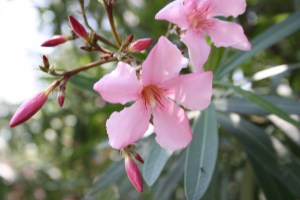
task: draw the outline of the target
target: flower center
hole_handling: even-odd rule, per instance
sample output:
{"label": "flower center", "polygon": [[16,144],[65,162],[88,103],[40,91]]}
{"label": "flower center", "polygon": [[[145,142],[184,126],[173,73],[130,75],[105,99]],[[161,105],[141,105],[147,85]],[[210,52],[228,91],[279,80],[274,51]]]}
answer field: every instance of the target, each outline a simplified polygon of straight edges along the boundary
{"label": "flower center", "polygon": [[207,20],[208,8],[207,6],[206,8],[200,9],[194,9],[191,13],[188,18],[191,26],[191,28],[203,30],[209,26],[209,21]]}
{"label": "flower center", "polygon": [[154,85],[148,85],[144,87],[141,93],[141,98],[143,99],[145,107],[149,106],[153,109],[154,108],[157,106],[161,106],[163,105],[164,91],[163,89],[158,87]]}

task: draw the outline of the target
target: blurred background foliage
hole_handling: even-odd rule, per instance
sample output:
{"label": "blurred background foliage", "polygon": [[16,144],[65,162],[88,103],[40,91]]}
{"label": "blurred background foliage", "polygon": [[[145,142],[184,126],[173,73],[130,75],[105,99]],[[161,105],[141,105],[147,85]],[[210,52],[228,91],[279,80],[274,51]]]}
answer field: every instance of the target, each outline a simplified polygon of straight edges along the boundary
{"label": "blurred background foliage", "polygon": [[[17,106],[4,102],[0,102],[0,114],[3,118],[0,122],[0,199],[14,200],[25,199],[62,199],[67,200],[84,199],[185,199],[184,184],[185,150],[171,155],[162,153],[162,173],[150,189],[144,182],[145,192],[139,195],[127,180],[124,170],[124,165],[119,152],[108,147],[105,121],[113,111],[121,110],[123,106],[107,104],[92,89],[92,83],[108,72],[115,66],[107,64],[102,68],[93,69],[74,77],[67,86],[66,101],[62,109],[56,103],[56,93],[52,94],[43,109],[29,121],[13,129],[8,128],[8,123]],[[284,181],[271,173],[262,160],[255,159],[255,153],[248,149],[251,138],[247,131],[262,139],[262,144],[271,149],[281,151],[276,153],[295,162],[294,168],[299,166],[300,146],[300,133],[298,128],[246,100],[231,89],[215,86],[214,103],[219,124],[218,157],[212,181],[209,188],[202,199],[230,200],[283,199],[287,200],[300,198],[289,187],[293,182]],[[251,59],[247,59],[224,78],[246,89],[250,89],[259,96],[267,97],[276,105],[299,120],[300,70],[300,35],[297,31],[264,50],[257,53]],[[165,34],[169,23],[154,20],[155,13],[170,1],[164,0],[130,0],[124,1],[118,0],[114,11],[119,32],[123,38],[133,32],[136,38],[151,37],[156,41],[160,35]],[[250,41],[268,28],[284,20],[289,15],[300,10],[300,0],[247,0],[247,12],[236,19],[243,27]],[[47,1],[43,7],[36,7],[40,14],[40,31],[50,31],[54,34],[69,34],[68,15],[73,15],[82,22],[79,3],[71,0]],[[50,61],[58,69],[71,69],[95,60],[99,55],[82,51],[78,48],[84,42],[77,40],[57,47],[53,54],[49,56]],[[104,11],[99,2],[95,0],[86,0],[85,4],[90,25],[99,33],[113,41]],[[214,49],[206,68],[215,69],[233,55],[236,50]],[[283,73],[271,75],[265,79],[254,81],[257,72],[283,65],[287,67]],[[153,138],[149,137],[138,143],[138,151],[146,160],[153,145]],[[241,124],[235,127],[231,124],[230,112],[236,113],[235,117],[241,118]],[[44,74],[40,79],[46,82],[54,78]],[[295,172],[295,181],[300,180],[300,167]],[[279,168],[277,173],[285,173],[286,168]],[[300,183],[294,186],[300,190]],[[265,163],[269,162],[267,157]]]}

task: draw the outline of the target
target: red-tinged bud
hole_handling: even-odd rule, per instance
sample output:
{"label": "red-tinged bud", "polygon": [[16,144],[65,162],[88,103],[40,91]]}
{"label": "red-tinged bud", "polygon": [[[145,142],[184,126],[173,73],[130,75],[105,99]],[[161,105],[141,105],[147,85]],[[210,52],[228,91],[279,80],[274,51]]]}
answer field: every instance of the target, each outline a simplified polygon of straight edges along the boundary
{"label": "red-tinged bud", "polygon": [[128,44],[132,42],[134,37],[134,34],[130,34],[127,38],[127,40]]}
{"label": "red-tinged bud", "polygon": [[48,58],[46,55],[43,55],[42,60],[43,58],[43,62],[44,68],[49,69],[50,66]]}
{"label": "red-tinged bud", "polygon": [[142,38],[144,39],[140,39],[131,44],[129,49],[130,49],[131,52],[139,52],[144,50],[150,46],[152,42],[152,39],[150,38]]}
{"label": "red-tinged bud", "polygon": [[61,84],[60,89],[58,93],[58,97],[57,95],[58,104],[60,105],[61,108],[63,106],[65,99],[65,87],[66,86],[62,85]]}
{"label": "red-tinged bud", "polygon": [[42,44],[41,46],[46,47],[51,47],[59,45],[63,43],[64,43],[69,40],[69,37],[67,36],[60,35],[56,35],[54,36],[43,43]]}
{"label": "red-tinged bud", "polygon": [[130,157],[125,157],[125,169],[128,177],[131,182],[137,191],[141,193],[142,191],[143,193],[143,188],[142,177],[138,168],[134,160],[130,159]]}
{"label": "red-tinged bud", "polygon": [[33,116],[36,112],[40,110],[45,103],[48,97],[48,94],[50,94],[46,91],[42,91],[34,96],[34,97],[24,102],[17,110],[13,116],[9,124],[10,127],[13,127],[18,125],[24,122]]}
{"label": "red-tinged bud", "polygon": [[81,38],[87,39],[89,36],[86,30],[80,22],[76,20],[73,16],[69,16],[69,21],[73,31],[74,31],[74,33],[79,37],[83,37]]}
{"label": "red-tinged bud", "polygon": [[144,161],[140,155],[138,153],[134,152],[133,153],[133,154],[136,160],[137,160],[141,163],[144,163]]}

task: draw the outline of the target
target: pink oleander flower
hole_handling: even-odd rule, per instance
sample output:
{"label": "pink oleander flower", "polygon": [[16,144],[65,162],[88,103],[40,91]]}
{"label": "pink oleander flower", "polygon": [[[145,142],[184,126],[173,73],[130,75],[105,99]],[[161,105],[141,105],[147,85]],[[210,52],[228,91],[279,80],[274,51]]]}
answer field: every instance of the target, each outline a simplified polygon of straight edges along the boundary
{"label": "pink oleander flower", "polygon": [[86,39],[90,36],[89,35],[83,25],[72,16],[69,16],[69,21],[72,28],[72,29],[77,36]]}
{"label": "pink oleander flower", "polygon": [[143,186],[142,177],[140,172],[134,160],[133,160],[129,157],[125,157],[125,170],[129,179],[137,191],[141,193],[143,192]]}
{"label": "pink oleander flower", "polygon": [[144,50],[150,46],[152,42],[152,39],[150,38],[142,38],[144,39],[139,39],[132,43],[129,48],[131,52],[140,52]]}
{"label": "pink oleander flower", "polygon": [[45,103],[47,99],[49,94],[47,90],[40,92],[37,94],[32,98],[24,102],[17,110],[14,114],[9,124],[10,127],[13,127],[18,125],[24,122],[30,118],[38,111],[42,108]]}
{"label": "pink oleander flower", "polygon": [[203,65],[209,57],[210,47],[206,42],[205,35],[209,35],[216,47],[231,47],[243,50],[251,50],[251,45],[245,35],[242,27],[237,23],[220,20],[213,17],[220,16],[226,17],[231,16],[236,17],[245,12],[246,6],[245,0],[175,0],[167,5],[156,14],[155,19],[160,20],[165,20],[175,24],[181,28],[185,33],[181,35],[181,40],[188,48],[189,56],[194,66],[194,70],[197,72],[202,71]]}
{"label": "pink oleander flower", "polygon": [[188,118],[186,112],[174,102],[176,101],[188,109],[193,109],[200,110],[205,108],[210,104],[212,93],[212,78],[213,76],[211,72],[203,72],[179,75],[181,69],[187,66],[188,60],[182,56],[180,50],[165,37],[160,37],[157,43],[150,52],[148,56],[142,65],[141,73],[138,79],[135,69],[126,63],[120,61],[115,70],[105,76],[94,85],[94,90],[98,92],[107,102],[126,104],[127,102],[136,101],[133,105],[124,109],[120,112],[114,112],[107,121],[106,126],[109,139],[109,144],[116,149],[121,149],[139,140],[144,134],[148,128],[151,115],[153,116],[154,131],[156,135],[156,141],[163,147],[170,150],[175,150],[186,147],[190,143],[192,136]]}
{"label": "pink oleander flower", "polygon": [[69,40],[69,37],[67,36],[60,35],[56,35],[51,38],[47,40],[43,43],[42,42],[41,46],[46,47],[51,47],[59,45],[64,43]]}

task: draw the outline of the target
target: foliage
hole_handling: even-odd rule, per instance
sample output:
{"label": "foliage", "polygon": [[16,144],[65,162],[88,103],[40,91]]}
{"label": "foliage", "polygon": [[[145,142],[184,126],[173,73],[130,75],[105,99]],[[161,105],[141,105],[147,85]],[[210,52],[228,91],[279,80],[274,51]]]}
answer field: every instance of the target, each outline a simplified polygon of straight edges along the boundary
{"label": "foliage", "polygon": [[[53,94],[41,112],[29,122],[13,129],[8,129],[7,124],[15,108],[8,109],[6,104],[0,104],[2,119],[0,123],[0,142],[8,145],[1,150],[0,167],[8,167],[15,174],[9,178],[0,173],[0,199],[7,199],[186,199],[241,199],[245,200],[264,199],[300,199],[300,154],[299,109],[300,81],[299,77],[300,53],[299,49],[300,33],[300,20],[299,1],[249,0],[246,14],[238,18],[253,45],[253,50],[246,52],[214,47],[205,68],[215,71],[213,104],[203,112],[189,112],[193,127],[194,140],[186,150],[171,153],[161,149],[154,141],[152,136],[145,138],[136,145],[145,161],[142,172],[146,185],[143,194],[137,193],[128,181],[120,154],[108,146],[105,124],[106,120],[112,112],[123,109],[121,105],[112,105],[105,102],[92,90],[92,86],[98,79],[111,70],[114,65],[108,64],[104,67],[90,70],[72,77],[66,89],[66,102],[63,108],[59,108]],[[118,1],[114,13],[120,35],[123,39],[130,33],[135,33],[136,38],[151,37],[156,41],[161,34],[165,34],[168,27],[168,23],[155,21],[154,16],[168,1],[155,0],[151,1],[140,0],[136,1]],[[64,1],[48,2],[46,6],[37,8],[42,16],[47,12],[52,12],[54,17],[51,24],[40,23],[43,27],[53,26],[53,34],[64,34],[68,14],[79,16],[80,4],[76,1]],[[84,54],[74,47],[82,44],[78,41],[58,46],[52,62],[70,69],[81,64],[92,62],[98,55],[94,53]],[[105,24],[105,13],[99,2],[90,0],[85,2],[88,18],[95,29],[110,39],[110,29]]]}

